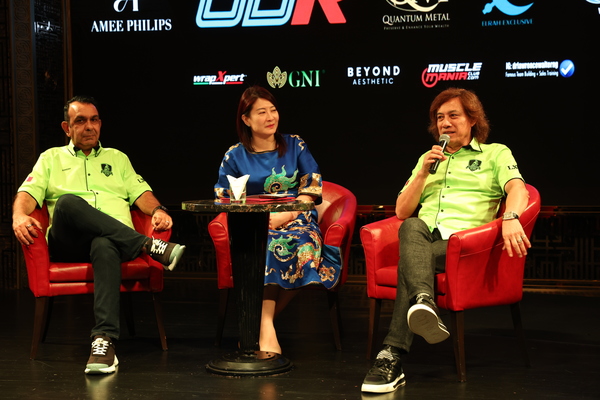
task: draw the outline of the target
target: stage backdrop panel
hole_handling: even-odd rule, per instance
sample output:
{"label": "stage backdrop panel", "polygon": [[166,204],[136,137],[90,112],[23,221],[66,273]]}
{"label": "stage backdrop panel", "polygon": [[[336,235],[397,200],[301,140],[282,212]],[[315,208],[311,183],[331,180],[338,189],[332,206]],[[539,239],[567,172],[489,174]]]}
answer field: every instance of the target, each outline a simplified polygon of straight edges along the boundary
{"label": "stage backdrop panel", "polygon": [[[177,204],[186,199],[211,198],[223,152],[238,141],[235,131],[235,113],[239,96],[248,85],[259,84],[271,89],[280,103],[281,132],[302,135],[321,167],[324,179],[344,185],[356,193],[360,204],[392,204],[419,156],[435,143],[427,131],[429,102],[444,88],[458,86],[475,90],[485,105],[492,127],[489,141],[503,143],[513,150],[525,179],[540,189],[546,205],[597,205],[599,191],[596,150],[598,95],[598,67],[599,5],[593,0],[524,0],[430,1],[368,0],[123,0],[95,2],[71,0],[73,80],[75,93],[94,95],[100,102],[103,146],[123,149],[165,204]],[[56,111],[56,129],[60,129],[61,111]]]}

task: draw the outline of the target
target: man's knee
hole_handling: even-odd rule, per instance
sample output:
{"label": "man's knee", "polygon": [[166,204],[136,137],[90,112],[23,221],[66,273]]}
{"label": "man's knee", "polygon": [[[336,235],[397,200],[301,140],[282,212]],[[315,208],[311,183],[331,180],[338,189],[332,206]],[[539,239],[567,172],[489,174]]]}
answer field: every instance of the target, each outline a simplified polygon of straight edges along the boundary
{"label": "man's knee", "polygon": [[64,210],[71,210],[80,202],[84,200],[78,196],[71,194],[63,194],[57,201],[55,207],[55,212],[60,212]]}
{"label": "man's knee", "polygon": [[427,225],[424,221],[419,218],[415,217],[411,217],[403,221],[401,225],[398,233],[400,238],[401,237],[406,234],[410,234],[421,231],[429,231]]}

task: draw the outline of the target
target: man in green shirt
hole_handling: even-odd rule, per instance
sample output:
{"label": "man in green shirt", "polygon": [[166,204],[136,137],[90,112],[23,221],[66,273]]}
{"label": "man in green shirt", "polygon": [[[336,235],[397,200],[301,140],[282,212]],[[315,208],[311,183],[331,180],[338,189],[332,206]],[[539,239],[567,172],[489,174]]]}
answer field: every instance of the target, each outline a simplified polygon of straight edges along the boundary
{"label": "man in green shirt", "polygon": [[114,342],[120,335],[119,306],[122,262],[134,259],[144,251],[170,271],[174,268],[185,250],[185,246],[147,237],[134,230],[129,207],[135,205],[143,212],[152,216],[152,223],[155,230],[165,230],[172,227],[172,221],[166,210],[154,196],[149,185],[135,171],[126,155],[115,149],[103,148],[99,141],[101,123],[95,100],[89,97],[76,96],[65,105],[62,128],[71,140],[68,146],[52,148],[41,154],[32,171],[18,190],[13,206],[13,229],[16,237],[24,246],[33,243],[42,227],[40,223],[29,215],[37,207],[47,204],[51,224],[46,232],[52,261],[73,262],[89,260],[94,268],[94,310],[96,325],[90,333],[93,340],[90,357],[86,365],[85,373],[98,374],[114,372],[118,362],[114,349]]}
{"label": "man in green shirt", "polygon": [[[430,132],[438,143],[441,135],[448,135],[445,150],[438,144],[420,157],[411,175],[396,200],[396,216],[404,221],[399,231],[401,257],[398,268],[397,295],[388,334],[374,364],[365,377],[361,390],[365,392],[383,393],[390,392],[406,383],[399,356],[408,353],[415,333],[425,338],[428,343],[438,343],[449,337],[449,332],[438,315],[438,310],[434,302],[434,275],[444,271],[447,240],[452,233],[482,225],[495,219],[502,198],[506,196],[506,211],[502,227],[504,247],[509,256],[523,257],[531,246],[518,219],[527,206],[529,195],[511,152],[506,146],[499,144],[485,144],[489,131],[489,125],[480,101],[473,92],[463,89],[446,89],[435,98],[430,108]],[[435,163],[440,163],[436,171],[430,171]],[[421,206],[417,217],[410,217]]]}

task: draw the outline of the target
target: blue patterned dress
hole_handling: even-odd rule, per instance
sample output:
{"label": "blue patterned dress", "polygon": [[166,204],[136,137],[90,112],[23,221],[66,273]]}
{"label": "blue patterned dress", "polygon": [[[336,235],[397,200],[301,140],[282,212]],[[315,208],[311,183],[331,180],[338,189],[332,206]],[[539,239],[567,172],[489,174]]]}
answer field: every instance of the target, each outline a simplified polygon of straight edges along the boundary
{"label": "blue patterned dress", "polygon": [[[247,151],[241,143],[232,146],[225,154],[219,170],[219,178],[215,188],[216,198],[228,197],[227,191],[229,187],[227,176],[240,177],[247,174],[251,175],[246,186],[247,195],[271,193],[285,193],[291,196],[310,195],[317,197],[317,204],[321,202],[322,186],[320,170],[304,141],[298,135],[283,135],[287,145],[287,153],[279,158],[277,150],[257,153]],[[321,284],[330,289],[338,283],[341,267],[341,253],[338,247],[323,245],[321,233],[317,220],[317,210],[301,212],[297,218],[277,229],[269,230],[265,274],[265,284],[276,284],[287,290],[313,284]]]}

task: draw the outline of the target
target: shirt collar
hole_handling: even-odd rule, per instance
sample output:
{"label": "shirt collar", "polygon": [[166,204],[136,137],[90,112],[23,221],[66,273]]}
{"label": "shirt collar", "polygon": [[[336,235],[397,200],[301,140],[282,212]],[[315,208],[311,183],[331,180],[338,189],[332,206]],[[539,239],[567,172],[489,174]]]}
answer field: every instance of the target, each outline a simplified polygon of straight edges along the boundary
{"label": "shirt collar", "polygon": [[472,138],[471,142],[467,145],[462,147],[462,149],[480,152],[483,152],[481,145],[477,140],[476,138]]}
{"label": "shirt collar", "polygon": [[[90,156],[92,154],[97,157],[102,148],[101,145],[100,140],[97,145],[93,148],[91,154],[90,152]],[[74,155],[76,155],[78,150],[79,152],[81,149],[74,145],[71,139],[68,149],[73,152],[71,153]]]}

